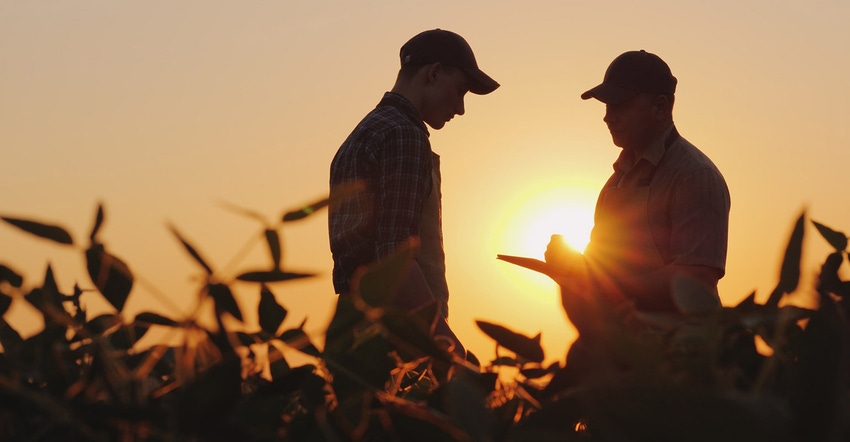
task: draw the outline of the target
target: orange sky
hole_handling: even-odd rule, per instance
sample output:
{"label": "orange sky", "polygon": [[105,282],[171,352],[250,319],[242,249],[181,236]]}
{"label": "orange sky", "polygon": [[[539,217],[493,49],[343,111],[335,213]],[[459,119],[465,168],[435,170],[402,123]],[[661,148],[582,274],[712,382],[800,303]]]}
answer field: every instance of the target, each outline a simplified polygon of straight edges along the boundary
{"label": "orange sky", "polygon": [[[222,200],[266,214],[269,218],[326,194],[328,164],[340,142],[394,81],[399,45],[420,30],[437,27],[457,31],[473,45],[481,67],[503,85],[494,94],[467,98],[467,113],[431,135],[434,150],[442,156],[444,228],[451,299],[451,323],[468,347],[485,360],[492,357],[493,346],[473,324],[482,318],[530,335],[541,331],[549,359],[561,358],[573,335],[559,306],[554,286],[495,260],[496,253],[541,254],[546,244],[527,232],[539,219],[572,213],[585,221],[559,230],[581,230],[617,152],[602,121],[603,104],[581,101],[578,94],[599,82],[610,60],[626,50],[645,49],[664,57],[679,80],[674,116],[681,133],[715,160],[727,179],[732,195],[728,271],[719,288],[725,302],[732,305],[755,289],[763,297],[772,289],[784,244],[795,217],[806,207],[812,218],[838,229],[850,229],[850,211],[843,197],[850,154],[850,34],[845,23],[850,4],[825,0],[788,5],[771,2],[613,2],[575,5],[558,1],[505,2],[405,1],[342,2],[104,1],[0,2],[0,141],[3,169],[0,175],[0,214],[61,223],[83,243],[100,200],[108,210],[102,238],[147,284],[137,286],[125,309],[131,314],[146,309],[175,314],[159,296],[188,311],[195,294],[198,270],[164,226],[170,221],[195,243],[214,266],[233,274],[267,259],[259,242],[237,266],[226,267],[261,226],[221,208]],[[321,273],[318,279],[273,287],[293,326],[307,316],[307,331],[319,335],[327,321],[332,295],[324,214],[283,230],[286,267]],[[79,253],[31,238],[0,224],[0,261],[26,274],[30,286],[40,283],[46,263],[52,261],[62,286],[87,283]],[[814,271],[827,250],[812,228],[809,232],[807,273]],[[23,331],[36,327],[26,306],[16,301],[11,322]],[[254,310],[259,294],[250,285],[237,287],[245,312]],[[105,308],[94,294],[87,299],[93,310]]]}

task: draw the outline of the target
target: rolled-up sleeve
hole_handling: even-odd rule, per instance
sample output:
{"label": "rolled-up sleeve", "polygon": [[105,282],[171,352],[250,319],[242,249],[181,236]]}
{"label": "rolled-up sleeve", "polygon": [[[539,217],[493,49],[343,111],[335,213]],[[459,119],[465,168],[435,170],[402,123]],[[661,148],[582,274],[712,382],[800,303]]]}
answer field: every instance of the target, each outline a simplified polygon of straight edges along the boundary
{"label": "rolled-up sleeve", "polygon": [[731,203],[728,188],[722,175],[715,169],[701,168],[686,173],[673,191],[669,214],[671,223],[670,252],[674,264],[705,266],[717,269],[724,275],[727,250],[729,213]]}

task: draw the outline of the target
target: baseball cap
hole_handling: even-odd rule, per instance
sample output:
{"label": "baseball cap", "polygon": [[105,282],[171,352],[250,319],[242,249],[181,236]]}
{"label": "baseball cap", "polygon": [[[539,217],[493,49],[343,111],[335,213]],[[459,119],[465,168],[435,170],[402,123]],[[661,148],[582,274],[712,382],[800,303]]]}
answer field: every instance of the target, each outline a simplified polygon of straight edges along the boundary
{"label": "baseball cap", "polygon": [[673,76],[669,67],[660,57],[644,50],[625,52],[613,60],[607,69],[602,83],[580,95],[583,100],[594,98],[607,104],[617,104],[627,101],[641,93],[674,94],[678,80]]}
{"label": "baseball cap", "polygon": [[458,67],[464,71],[472,81],[470,92],[481,95],[487,94],[499,87],[499,83],[479,69],[471,48],[467,42],[459,35],[450,31],[439,29],[434,29],[422,32],[413,37],[402,46],[400,50],[401,65],[414,64],[425,64],[439,62],[446,65]]}

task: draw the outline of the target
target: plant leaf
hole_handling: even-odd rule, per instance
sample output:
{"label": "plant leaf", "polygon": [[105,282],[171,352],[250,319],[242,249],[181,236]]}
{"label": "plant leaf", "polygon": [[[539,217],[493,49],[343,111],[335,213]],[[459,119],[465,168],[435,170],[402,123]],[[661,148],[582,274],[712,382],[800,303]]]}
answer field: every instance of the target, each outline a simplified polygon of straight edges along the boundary
{"label": "plant leaf", "polygon": [[501,346],[511,351],[529,361],[534,362],[542,362],[544,358],[544,353],[540,343],[540,337],[539,333],[535,338],[530,338],[521,334],[512,331],[500,325],[494,324],[476,319],[476,323],[482,331],[497,342]]}
{"label": "plant leaf", "polygon": [[491,365],[496,366],[504,366],[517,367],[521,365],[514,357],[502,356],[491,361]]}
{"label": "plant leaf", "polygon": [[207,290],[209,294],[213,299],[217,308],[227,312],[240,321],[243,321],[243,317],[240,309],[228,285],[217,283],[207,285]]}
{"label": "plant leaf", "polygon": [[287,315],[287,310],[278,303],[274,295],[266,286],[262,286],[261,290],[261,294],[258,311],[259,322],[262,330],[276,336],[277,331]]}
{"label": "plant leaf", "polygon": [[214,274],[211,268],[200,255],[193,246],[182,237],[178,231],[174,226],[169,226],[171,231],[178,239],[182,243],[184,247],[188,252],[195,260],[198,263],[202,266],[208,275]]}
{"label": "plant leaf", "polygon": [[316,357],[320,356],[319,350],[315,347],[301,327],[292,329],[286,331],[280,335],[279,339],[288,345],[308,355]]}
{"label": "plant leaf", "polygon": [[105,332],[122,323],[121,318],[115,314],[109,313],[99,315],[89,321],[85,324],[86,328],[92,333],[98,335],[102,334]]}
{"label": "plant leaf", "polygon": [[173,327],[178,327],[180,324],[176,321],[156,313],[150,312],[143,312],[138,314],[137,314],[134,320],[135,323],[140,323],[150,325],[159,325]]}
{"label": "plant leaf", "polygon": [[385,313],[381,318],[381,322],[390,334],[389,340],[401,351],[403,356],[409,356],[412,358],[417,358],[423,356],[420,354],[415,354],[418,352],[442,361],[449,361],[450,359],[446,352],[440,349],[430,335],[429,330],[430,324],[423,323],[419,318],[407,314],[390,311]]}
{"label": "plant leaf", "polygon": [[848,242],[847,236],[843,233],[832,229],[813,220],[812,222],[820,233],[836,251],[843,251],[847,248]]}
{"label": "plant leaf", "polygon": [[263,340],[259,339],[256,334],[252,334],[241,331],[237,331],[236,336],[240,344],[246,347],[250,347],[251,345],[256,344],[263,342]]}
{"label": "plant leaf", "polygon": [[681,274],[676,274],[671,282],[671,293],[675,304],[679,312],[685,315],[696,315],[719,310],[721,306],[719,298],[702,283],[693,277]]}
{"label": "plant leaf", "polygon": [[325,198],[314,202],[296,210],[290,211],[283,215],[282,220],[284,222],[289,222],[303,219],[329,205],[329,198]]}
{"label": "plant leaf", "polygon": [[119,311],[123,309],[134,283],[134,278],[129,268],[122,260],[107,252],[103,245],[95,242],[85,252],[88,273],[92,281],[101,293],[111,305]]}
{"label": "plant leaf", "polygon": [[804,235],[804,230],[805,212],[799,216],[796,222],[788,244],[785,253],[780,273],[780,278],[778,283],[765,305],[771,307],[777,307],[783,295],[794,291],[799,283],[800,275],[800,266],[802,254],[802,247]]}
{"label": "plant leaf", "polygon": [[756,292],[754,291],[749,295],[737,305],[734,308],[734,310],[750,310],[756,307],[755,300]]}
{"label": "plant leaf", "polygon": [[49,264],[45,273],[44,282],[41,288],[36,288],[32,290],[28,294],[24,296],[25,300],[41,312],[45,321],[45,328],[57,324],[57,321],[62,321],[65,319],[70,319],[70,316],[64,308],[62,301],[63,295],[58,291],[58,287],[55,280],[52,268]]}
{"label": "plant leaf", "polygon": [[262,271],[251,271],[243,273],[235,279],[246,282],[254,282],[265,283],[278,282],[290,280],[306,278],[316,276],[313,274],[287,272],[277,269],[269,271],[264,270]]}
{"label": "plant leaf", "polygon": [[148,331],[148,327],[134,326],[124,324],[108,336],[109,341],[113,348],[124,351],[131,349]]}
{"label": "plant leaf", "polygon": [[263,224],[268,224],[264,216],[258,212],[245,208],[239,206],[225,201],[219,201],[220,205],[227,210],[257,220]]}
{"label": "plant leaf", "polygon": [[90,241],[95,242],[96,238],[98,232],[101,227],[104,220],[104,212],[102,204],[99,204],[97,210],[94,224],[92,230],[90,234]]}
{"label": "plant leaf", "polygon": [[69,245],[73,245],[73,240],[70,234],[63,228],[59,226],[46,224],[38,222],[8,217],[0,217],[2,219],[8,223],[20,229],[37,236],[62,244]]}
{"label": "plant leaf", "polygon": [[[192,382],[182,387],[176,400],[175,421],[184,432],[209,432],[211,428],[220,428],[221,424],[230,418],[236,406],[240,402],[242,383],[240,359],[231,356],[220,363],[213,365]],[[210,435],[210,439],[218,438]],[[236,436],[236,440],[243,439]]]}
{"label": "plant leaf", "polygon": [[[272,371],[272,381],[264,386],[258,391],[258,395],[263,396],[285,397],[290,394],[298,392],[305,378],[311,375],[315,367],[310,364],[289,369],[288,364],[286,369],[281,368],[277,370],[277,375]],[[283,356],[278,350],[270,347],[269,353],[271,361],[272,354]],[[273,361],[272,364],[278,363],[285,360],[282,359],[277,361]]]}
{"label": "plant leaf", "polygon": [[351,290],[354,297],[359,297],[369,305],[373,307],[382,307],[390,304],[408,272],[419,244],[418,239],[412,238],[395,250],[391,255],[371,264],[367,268],[356,271],[351,281]]}
{"label": "plant leaf", "polygon": [[273,229],[265,229],[265,235],[269,248],[274,265],[273,266],[274,269],[279,269],[281,264],[282,254],[280,239],[277,231]]}
{"label": "plant leaf", "polygon": [[11,357],[15,357],[20,350],[24,340],[16,330],[4,320],[0,317],[0,343],[3,347],[5,354]]}
{"label": "plant leaf", "polygon": [[12,302],[12,298],[4,293],[3,294],[0,290],[0,317],[2,317],[7,312],[9,307],[10,307]]}
{"label": "plant leaf", "polygon": [[8,267],[4,265],[0,264],[0,282],[1,284],[4,280],[14,287],[19,288],[22,286],[23,280],[22,276],[17,273]]}
{"label": "plant leaf", "polygon": [[273,345],[269,344],[268,347],[268,354],[270,373],[273,381],[279,380],[292,371],[292,370],[282,352]]}

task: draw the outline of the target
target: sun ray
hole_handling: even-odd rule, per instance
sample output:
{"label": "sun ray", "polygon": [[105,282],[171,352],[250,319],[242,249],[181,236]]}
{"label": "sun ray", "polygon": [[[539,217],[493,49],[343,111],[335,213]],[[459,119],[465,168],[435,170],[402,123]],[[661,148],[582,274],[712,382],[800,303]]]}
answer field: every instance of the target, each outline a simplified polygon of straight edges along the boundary
{"label": "sun ray", "polygon": [[[517,197],[508,201],[495,229],[491,243],[496,254],[508,254],[525,256],[542,259],[547,245],[552,234],[561,234],[570,245],[578,250],[583,251],[589,241],[593,223],[593,214],[597,192],[592,185],[575,181],[559,180],[544,183],[519,193]],[[524,291],[547,296],[554,290],[554,285],[549,278],[526,269],[514,268],[509,264],[501,264],[508,279]]]}

